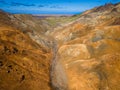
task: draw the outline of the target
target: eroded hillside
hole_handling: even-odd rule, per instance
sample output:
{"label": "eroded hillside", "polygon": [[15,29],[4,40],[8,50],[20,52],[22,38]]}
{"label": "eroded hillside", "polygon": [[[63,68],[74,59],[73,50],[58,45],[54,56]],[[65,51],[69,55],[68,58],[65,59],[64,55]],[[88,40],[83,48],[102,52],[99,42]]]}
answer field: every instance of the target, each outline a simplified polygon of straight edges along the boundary
{"label": "eroded hillside", "polygon": [[50,18],[42,19],[34,17],[30,15],[18,15],[20,14],[15,15],[9,14],[1,11],[0,14],[0,90],[120,90],[119,80],[120,76],[120,3],[116,4],[107,4],[87,11],[79,15],[74,16],[70,17],[66,17],[66,19],[62,20],[64,17]]}
{"label": "eroded hillside", "polygon": [[49,70],[52,57],[52,51],[44,47],[39,44],[39,45],[31,39],[30,38],[29,36],[24,34],[18,30],[15,29],[7,26],[3,26],[3,24],[0,28],[0,89],[3,90],[34,90],[50,90],[50,80],[49,76],[50,70]]}
{"label": "eroded hillside", "polygon": [[[63,66],[65,70],[63,71],[66,73],[68,90],[119,90],[120,88],[119,84],[120,82],[119,78],[120,74],[120,67],[119,69],[120,63],[120,13],[120,4],[114,4],[116,5],[110,4],[106,4],[105,6],[101,6],[85,12],[80,16],[80,18],[71,23],[66,24],[64,27],[58,28],[54,30],[55,31],[49,34],[54,37],[59,44],[57,56],[59,57],[59,61]],[[58,68],[57,64],[55,68]],[[57,75],[56,78],[60,78]],[[66,87],[65,84],[63,87],[67,88]]]}

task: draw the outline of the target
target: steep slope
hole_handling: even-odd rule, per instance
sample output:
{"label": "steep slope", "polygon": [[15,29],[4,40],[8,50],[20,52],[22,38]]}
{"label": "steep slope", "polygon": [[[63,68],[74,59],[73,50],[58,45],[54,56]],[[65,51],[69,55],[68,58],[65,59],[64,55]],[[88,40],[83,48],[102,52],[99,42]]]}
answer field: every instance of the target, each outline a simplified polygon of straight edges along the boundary
{"label": "steep slope", "polygon": [[[120,4],[114,4],[116,5],[110,4],[106,4],[105,6],[101,6],[87,11],[85,12],[81,15],[80,14],[80,18],[71,23],[66,24],[65,26],[59,29],[60,28],[55,29],[55,31],[51,33],[50,32],[51,36],[55,36],[53,37],[57,39],[56,40],[63,42],[67,40],[67,41],[78,37],[75,37],[75,34],[78,34],[76,35],[80,34],[80,35],[85,32],[85,33],[98,27],[108,26],[113,25],[119,25],[120,23],[119,24],[120,18],[120,6],[119,6]],[[104,9],[106,10],[101,10]]]}
{"label": "steep slope", "polygon": [[49,26],[45,23],[43,23],[41,19],[34,17],[31,15],[17,14],[13,14],[5,13],[4,11],[0,11],[0,26],[7,25],[5,26],[13,27],[18,30],[24,33],[25,34],[29,35],[30,38],[34,41],[49,49],[51,49],[53,44],[52,41],[53,43],[53,38],[45,35],[45,32],[50,29],[46,27]]}
{"label": "steep slope", "polygon": [[46,48],[45,47],[40,45],[33,41],[32,40],[29,36],[23,33],[19,30],[17,30],[14,28],[10,27],[6,25],[2,25],[1,27],[0,25],[0,90],[51,90],[49,72],[50,74],[50,65],[52,58],[52,54],[53,54],[51,50]]}
{"label": "steep slope", "polygon": [[[61,28],[56,29],[51,33],[50,34],[57,40],[58,44],[59,44],[58,49],[57,57],[59,57],[59,61],[62,65],[66,74],[67,78],[67,80],[68,90],[119,90],[120,88],[119,84],[120,82],[119,77],[120,79],[120,67],[119,69],[120,63],[120,35],[120,5],[119,3],[117,4],[106,4],[105,6],[101,6],[87,11],[83,13],[80,17],[80,18],[73,22]],[[58,68],[57,64],[56,66],[56,70]],[[60,87],[56,85],[59,89]],[[56,76],[56,78],[60,78],[58,77]]]}
{"label": "steep slope", "polygon": [[[0,11],[0,23],[1,37],[0,41],[4,43],[1,43],[1,58],[2,58],[0,63],[1,67],[1,73],[0,71],[1,78],[0,85],[0,89],[5,90],[28,90],[26,89],[33,90],[48,90],[52,89],[51,82],[50,74],[52,69],[51,70],[51,65],[55,65],[56,63],[56,59],[55,61],[56,56],[57,44],[55,39],[53,38],[47,35],[47,37],[45,34],[46,30],[46,25],[45,23],[41,23],[41,20],[30,15],[19,15],[21,14],[14,15]],[[10,66],[5,63],[10,62]],[[5,50],[4,57],[2,52],[4,52]],[[53,60],[55,62],[52,64]],[[18,72],[19,74],[19,75],[17,74]],[[17,51],[17,55],[16,53]],[[19,68],[19,72],[18,70]]]}

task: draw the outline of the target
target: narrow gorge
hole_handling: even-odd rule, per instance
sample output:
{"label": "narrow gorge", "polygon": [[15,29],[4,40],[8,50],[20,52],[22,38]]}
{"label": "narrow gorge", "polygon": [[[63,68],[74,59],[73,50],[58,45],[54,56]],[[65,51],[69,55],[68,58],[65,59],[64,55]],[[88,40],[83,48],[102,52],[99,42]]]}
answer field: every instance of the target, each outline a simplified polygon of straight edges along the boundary
{"label": "narrow gorge", "polygon": [[41,18],[37,16],[28,15],[22,14],[13,14],[7,13],[1,10],[0,13],[0,90],[120,90],[120,84],[119,86],[120,80],[120,3],[115,4],[108,4],[91,9],[86,11],[81,14],[71,16],[53,17],[49,17]]}

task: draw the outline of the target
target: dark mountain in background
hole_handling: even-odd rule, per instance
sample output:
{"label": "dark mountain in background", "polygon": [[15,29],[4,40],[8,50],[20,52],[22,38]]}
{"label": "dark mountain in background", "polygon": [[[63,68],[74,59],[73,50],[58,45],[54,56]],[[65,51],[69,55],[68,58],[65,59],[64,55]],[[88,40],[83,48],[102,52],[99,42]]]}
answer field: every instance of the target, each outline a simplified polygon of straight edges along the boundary
{"label": "dark mountain in background", "polygon": [[97,7],[78,15],[68,16],[51,17],[40,18],[35,16],[22,14],[10,14],[0,10],[0,90],[120,90],[119,80],[120,76],[120,3],[116,4],[110,4],[110,3],[103,6]]}

